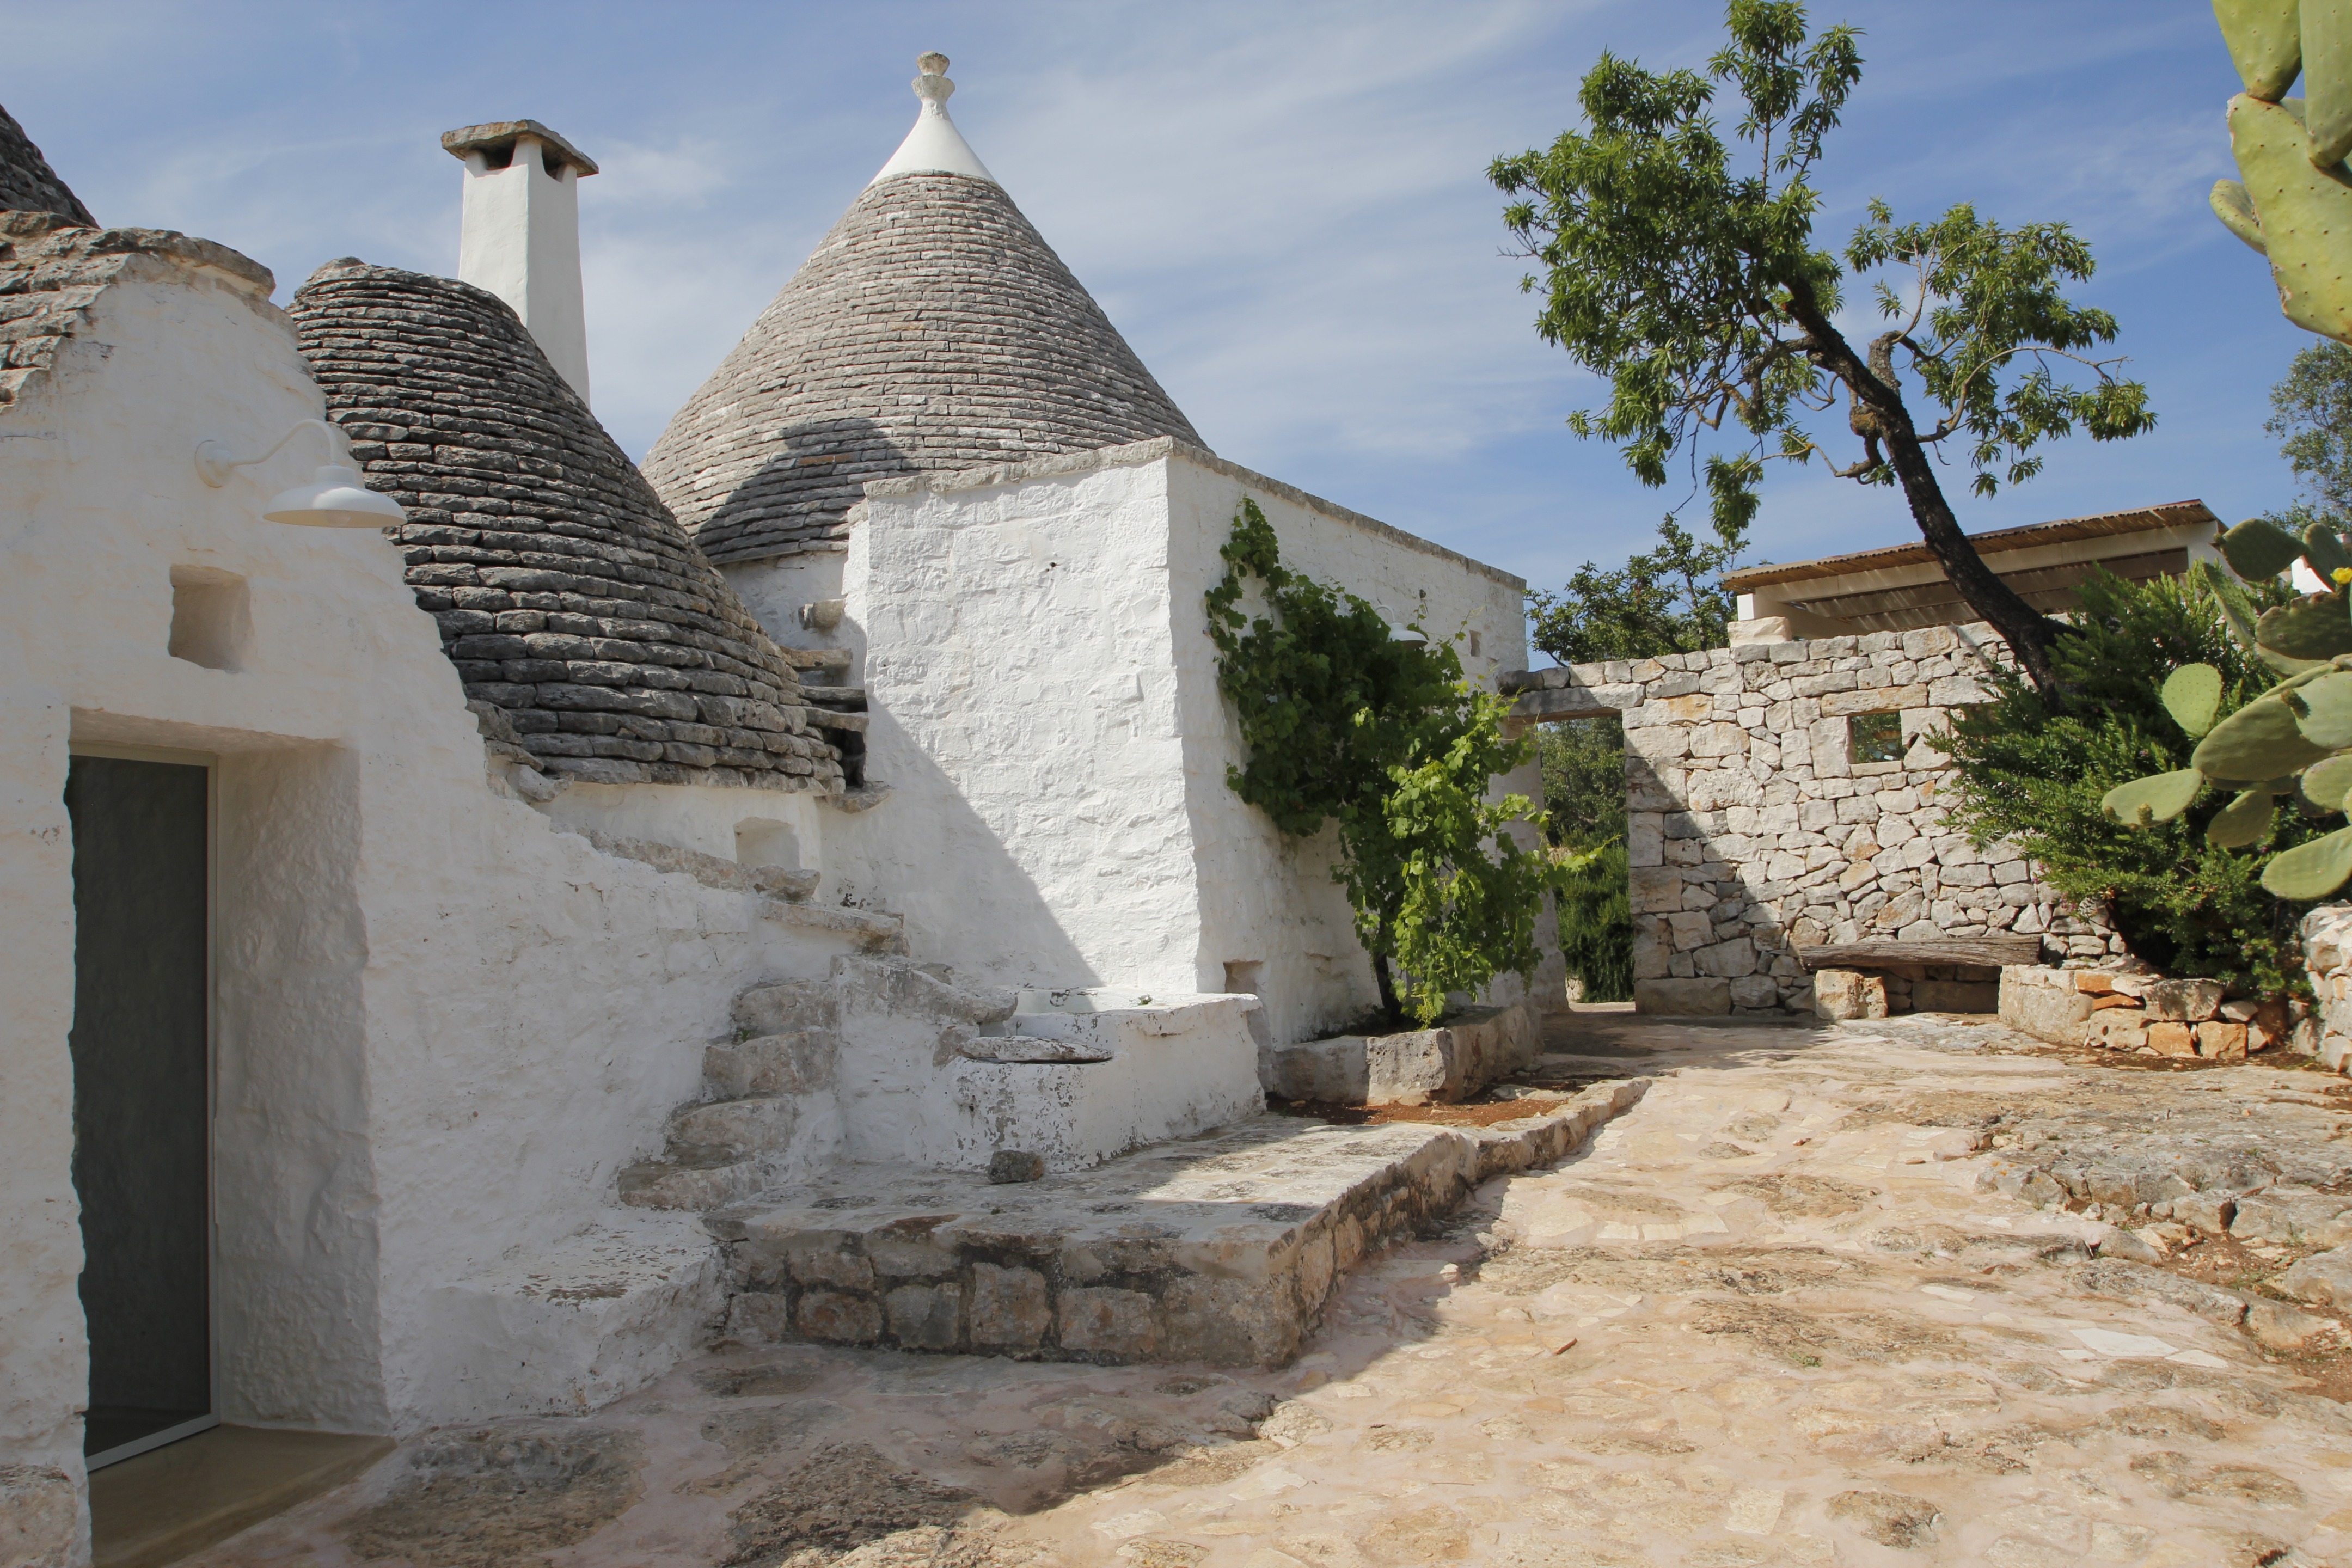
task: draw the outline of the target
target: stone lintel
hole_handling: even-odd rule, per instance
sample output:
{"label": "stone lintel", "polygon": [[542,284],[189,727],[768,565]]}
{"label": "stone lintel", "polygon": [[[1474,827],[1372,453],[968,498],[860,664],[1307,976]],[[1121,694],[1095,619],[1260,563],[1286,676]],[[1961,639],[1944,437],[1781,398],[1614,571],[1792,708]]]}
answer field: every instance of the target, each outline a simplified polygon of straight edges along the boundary
{"label": "stone lintel", "polygon": [[562,137],[535,120],[525,119],[466,126],[445,132],[440,139],[445,150],[462,161],[478,151],[495,166],[505,166],[519,138],[529,137],[538,140],[547,151],[551,163],[573,167],[579,178],[597,174],[598,164]]}

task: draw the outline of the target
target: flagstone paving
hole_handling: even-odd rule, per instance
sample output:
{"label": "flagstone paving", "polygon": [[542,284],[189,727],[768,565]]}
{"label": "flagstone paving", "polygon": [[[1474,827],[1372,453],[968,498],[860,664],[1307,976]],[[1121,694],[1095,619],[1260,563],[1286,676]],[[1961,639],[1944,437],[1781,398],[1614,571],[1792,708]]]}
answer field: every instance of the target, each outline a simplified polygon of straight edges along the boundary
{"label": "flagstone paving", "polygon": [[2194,1144],[2204,1121],[2236,1130],[2239,1148],[2341,1151],[2340,1121],[2315,1076],[2255,1063],[2185,1072],[2124,1069],[2048,1050],[1985,1021],[1925,1017],[1816,1026],[1686,1025],[1586,1016],[1546,1066],[1557,1079],[1635,1071],[1656,1079],[1646,1098],[1558,1168],[1491,1181],[1440,1231],[1369,1260],[1337,1297],[1303,1357],[1281,1372],[1083,1365],[793,1346],[718,1351],[593,1416],[436,1433],[407,1444],[362,1479],[195,1559],[210,1567],[405,1562],[420,1568],[717,1563],[820,1567],[1382,1568],[1453,1562],[1541,1568],[1762,1568],[1780,1564],[2352,1565],[2352,1412],[2322,1392],[2346,1385],[2333,1312],[2289,1354],[2265,1349],[2239,1320],[2284,1254],[2246,1254],[2214,1310],[2215,1264],[2187,1227],[2143,1225],[2137,1248],[2096,1217],[2016,1194],[2015,1152],[2080,1107],[2127,1108]]}

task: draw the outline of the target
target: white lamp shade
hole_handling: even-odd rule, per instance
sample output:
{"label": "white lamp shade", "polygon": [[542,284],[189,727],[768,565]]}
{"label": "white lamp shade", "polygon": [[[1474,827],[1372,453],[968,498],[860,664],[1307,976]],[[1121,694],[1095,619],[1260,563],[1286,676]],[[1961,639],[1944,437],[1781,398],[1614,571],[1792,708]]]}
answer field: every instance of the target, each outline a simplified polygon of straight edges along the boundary
{"label": "white lamp shade", "polygon": [[392,499],[366,489],[361,475],[349,466],[329,465],[317,468],[311,482],[289,489],[272,499],[261,515],[268,521],[300,526],[332,528],[378,528],[404,521],[406,514]]}

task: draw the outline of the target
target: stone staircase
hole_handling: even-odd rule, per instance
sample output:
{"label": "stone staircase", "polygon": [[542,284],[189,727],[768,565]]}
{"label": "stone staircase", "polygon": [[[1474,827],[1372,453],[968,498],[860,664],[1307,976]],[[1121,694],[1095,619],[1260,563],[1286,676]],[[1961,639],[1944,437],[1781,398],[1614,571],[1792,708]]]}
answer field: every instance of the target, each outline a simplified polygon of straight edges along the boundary
{"label": "stone staircase", "polygon": [[625,1206],[704,1211],[809,1176],[829,1158],[845,1153],[849,1141],[839,1096],[844,1008],[869,1021],[877,1016],[929,1038],[922,1042],[933,1067],[1012,1016],[1015,994],[960,986],[945,965],[918,964],[896,956],[844,956],[825,979],[794,979],[752,986],[738,998],[731,1012],[737,1037],[704,1047],[703,1098],[671,1113],[663,1158],[625,1167],[618,1176],[618,1196]]}

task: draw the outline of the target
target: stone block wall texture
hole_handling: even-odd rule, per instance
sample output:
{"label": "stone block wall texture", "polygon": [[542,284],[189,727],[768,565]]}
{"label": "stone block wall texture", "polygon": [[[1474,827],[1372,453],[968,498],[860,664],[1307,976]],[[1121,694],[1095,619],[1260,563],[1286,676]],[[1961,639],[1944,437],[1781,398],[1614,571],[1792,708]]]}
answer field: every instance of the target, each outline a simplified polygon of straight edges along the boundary
{"label": "stone block wall texture", "polygon": [[[1533,671],[1522,681],[1523,712],[1576,707],[1541,694],[1567,690],[1622,714],[1625,737],[1636,994],[1665,1011],[1811,1011],[1812,987],[1794,947],[2000,934],[2040,935],[2046,958],[2062,963],[2096,963],[2122,951],[2121,941],[2042,884],[2022,851],[1999,844],[1980,849],[1945,825],[1952,770],[1935,744],[1951,710],[1985,700],[1979,678],[2007,652],[1990,628],[1979,625],[1769,644]],[[1848,719],[1878,712],[1900,715],[1903,757],[1875,763],[1851,761]]]}
{"label": "stone block wall texture", "polygon": [[433,616],[468,696],[504,710],[523,746],[546,768],[593,782],[740,784],[838,792],[844,780],[839,750],[822,731],[835,720],[805,701],[792,658],[774,645],[722,576],[698,550],[500,298],[464,282],[343,259],[323,266],[295,296],[290,310],[307,361],[372,488],[393,496],[408,513],[395,532],[418,605]]}

